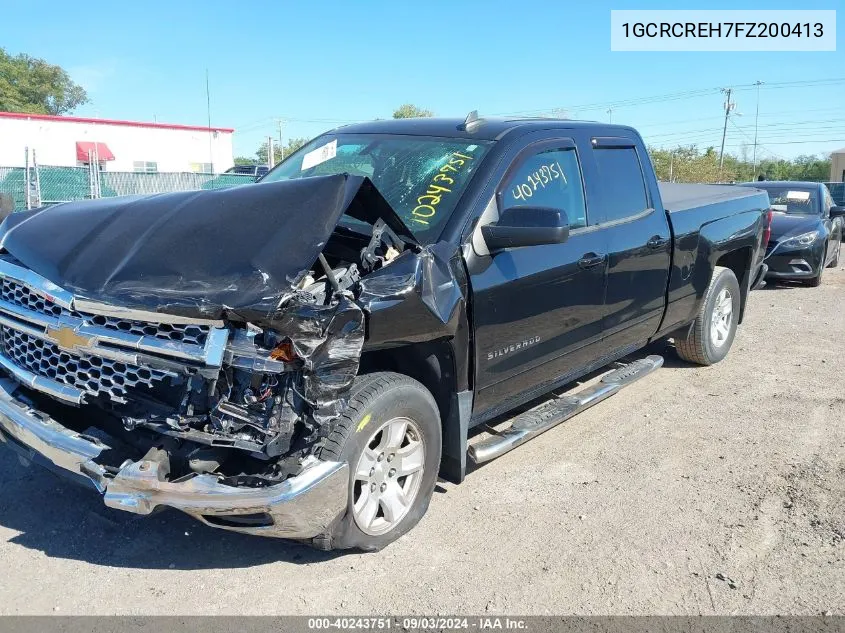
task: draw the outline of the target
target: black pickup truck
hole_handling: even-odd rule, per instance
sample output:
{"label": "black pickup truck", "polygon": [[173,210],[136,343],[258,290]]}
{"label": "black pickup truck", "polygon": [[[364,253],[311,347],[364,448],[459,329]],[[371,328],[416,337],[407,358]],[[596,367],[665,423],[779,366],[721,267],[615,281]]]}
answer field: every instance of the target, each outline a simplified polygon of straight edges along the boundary
{"label": "black pickup truck", "polygon": [[[164,506],[178,509],[215,528],[306,541],[318,547],[379,549],[415,526],[427,509],[438,475],[459,483],[470,459],[481,464],[550,428],[661,365],[659,355],[634,360],[575,393],[561,395],[560,387],[632,354],[655,339],[672,338],[681,358],[707,366],[728,354],[750,290],[760,277],[769,202],[766,194],[749,188],[658,184],[641,138],[629,127],[562,120],[491,120],[468,118],[383,121],[343,127],[314,139],[256,183],[228,189],[78,202],[11,215],[0,228],[0,439],[23,456],[94,487],[109,507],[144,515]],[[475,428],[492,424],[502,429],[481,438]]]}

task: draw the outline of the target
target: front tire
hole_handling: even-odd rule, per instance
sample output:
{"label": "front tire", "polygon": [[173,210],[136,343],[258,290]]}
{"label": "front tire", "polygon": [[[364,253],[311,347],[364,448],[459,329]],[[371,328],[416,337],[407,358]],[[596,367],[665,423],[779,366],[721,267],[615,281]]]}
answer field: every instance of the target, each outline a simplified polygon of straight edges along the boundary
{"label": "front tire", "polygon": [[739,284],[733,271],[724,267],[716,266],[697,317],[687,335],[675,338],[675,347],[680,358],[692,363],[708,366],[720,361],[727,355],[735,336],[740,308],[740,291]]}
{"label": "front tire", "polygon": [[836,268],[839,264],[840,254],[842,243],[841,237],[836,246],[835,254],[831,261],[828,265],[828,268]]}
{"label": "front tire", "polygon": [[827,257],[827,251],[825,250],[822,255],[821,263],[817,275],[809,279],[805,282],[807,286],[812,287],[817,287],[821,285],[825,268],[825,261]]}
{"label": "front tire", "polygon": [[352,387],[347,408],[318,454],[321,459],[347,462],[350,471],[348,511],[328,532],[314,539],[312,544],[323,549],[342,549],[355,548],[367,551],[378,551],[399,538],[417,524],[426,512],[436,483],[442,448],[441,427],[438,407],[430,392],[420,383],[405,375],[389,372],[379,372],[358,377]]}

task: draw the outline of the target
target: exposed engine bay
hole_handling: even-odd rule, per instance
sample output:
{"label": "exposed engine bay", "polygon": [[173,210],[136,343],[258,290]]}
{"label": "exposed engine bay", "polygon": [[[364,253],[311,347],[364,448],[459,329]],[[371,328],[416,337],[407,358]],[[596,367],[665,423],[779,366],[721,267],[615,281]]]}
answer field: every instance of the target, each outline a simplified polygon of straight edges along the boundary
{"label": "exposed engine bay", "polygon": [[202,372],[172,378],[160,387],[135,393],[123,403],[103,399],[91,402],[119,418],[127,434],[146,429],[167,438],[171,475],[194,473],[214,473],[251,478],[256,485],[278,481],[297,471],[303,458],[314,452],[320,441],[331,432],[331,423],[342,410],[341,395],[355,377],[364,337],[363,312],[354,302],[362,275],[385,267],[407,247],[383,222],[377,222],[369,242],[358,251],[356,261],[349,261],[364,237],[342,228],[330,241],[312,268],[307,270],[275,314],[273,325],[259,326],[249,322],[228,321],[225,326],[229,334],[221,371],[213,377]]}

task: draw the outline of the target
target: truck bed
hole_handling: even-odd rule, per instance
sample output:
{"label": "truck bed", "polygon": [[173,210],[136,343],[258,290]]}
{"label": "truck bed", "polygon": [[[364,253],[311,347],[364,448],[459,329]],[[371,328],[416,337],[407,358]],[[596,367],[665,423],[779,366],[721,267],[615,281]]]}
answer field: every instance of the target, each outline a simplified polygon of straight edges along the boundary
{"label": "truck bed", "polygon": [[694,184],[658,182],[659,188],[664,208],[668,213],[683,211],[696,208],[724,205],[729,202],[751,197],[758,196],[763,192],[753,188],[728,185]]}

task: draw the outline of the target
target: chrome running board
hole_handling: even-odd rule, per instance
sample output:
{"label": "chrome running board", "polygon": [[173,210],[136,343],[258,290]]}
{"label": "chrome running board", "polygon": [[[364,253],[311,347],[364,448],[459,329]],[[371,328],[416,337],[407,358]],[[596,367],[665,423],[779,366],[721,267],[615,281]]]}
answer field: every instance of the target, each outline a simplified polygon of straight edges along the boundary
{"label": "chrome running board", "polygon": [[518,415],[511,420],[511,426],[475,444],[468,446],[468,456],[476,464],[484,463],[498,457],[587,409],[656,370],[663,365],[663,357],[655,355],[651,355],[645,358],[634,361],[603,376],[597,384],[585,388],[575,393],[556,397],[530,410]]}

